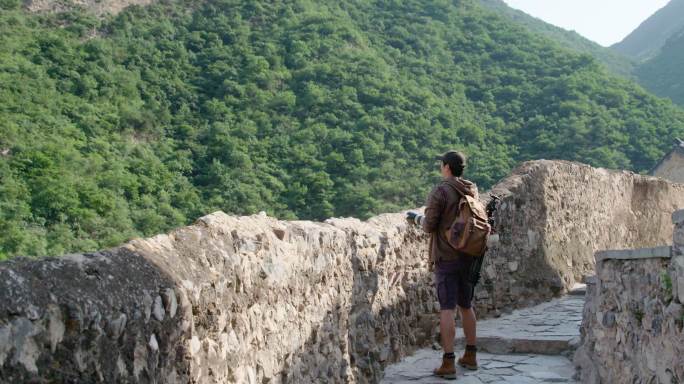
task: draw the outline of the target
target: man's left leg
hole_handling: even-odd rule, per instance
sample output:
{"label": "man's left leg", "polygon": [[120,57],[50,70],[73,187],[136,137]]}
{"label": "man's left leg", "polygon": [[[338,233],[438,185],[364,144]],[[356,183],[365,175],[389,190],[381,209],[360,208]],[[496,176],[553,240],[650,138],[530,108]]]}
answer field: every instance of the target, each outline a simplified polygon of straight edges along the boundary
{"label": "man's left leg", "polygon": [[476,316],[473,307],[467,308],[462,307],[458,307],[461,316],[464,333],[467,345],[476,345]]}
{"label": "man's left leg", "polygon": [[474,310],[472,307],[466,308],[458,306],[461,317],[466,341],[466,346],[464,355],[458,360],[459,365],[471,370],[478,370],[476,355],[477,350],[476,345],[476,318]]}
{"label": "man's left leg", "polygon": [[440,310],[440,330],[441,342],[444,353],[454,353],[455,325],[455,310]]}

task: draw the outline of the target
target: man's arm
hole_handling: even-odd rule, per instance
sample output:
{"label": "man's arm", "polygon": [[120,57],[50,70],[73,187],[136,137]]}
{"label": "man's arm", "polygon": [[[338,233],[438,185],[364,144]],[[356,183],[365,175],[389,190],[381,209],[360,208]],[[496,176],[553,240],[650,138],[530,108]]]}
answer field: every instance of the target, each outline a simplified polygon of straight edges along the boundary
{"label": "man's arm", "polygon": [[428,233],[432,233],[437,231],[446,202],[446,196],[444,191],[440,186],[436,186],[430,193],[427,200],[424,218],[421,220],[421,224],[424,231]]}

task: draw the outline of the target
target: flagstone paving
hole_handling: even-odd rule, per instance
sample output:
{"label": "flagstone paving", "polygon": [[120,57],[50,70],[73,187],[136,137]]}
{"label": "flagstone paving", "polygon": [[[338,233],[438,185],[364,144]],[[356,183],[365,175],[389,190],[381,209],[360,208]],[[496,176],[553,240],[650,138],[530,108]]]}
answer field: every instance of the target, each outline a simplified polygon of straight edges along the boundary
{"label": "flagstone paving", "polygon": [[[579,329],[581,324],[584,301],[584,296],[571,295],[529,308],[514,311],[510,314],[499,317],[478,322],[478,346],[480,350],[492,353],[519,353],[560,354],[565,351],[572,350],[579,340]],[[461,344],[463,340],[459,338],[456,343]]]}
{"label": "flagstone paving", "polygon": [[[582,295],[584,287],[579,286],[571,295],[529,308],[514,311],[501,317],[478,322],[478,361],[480,368],[476,371],[469,371],[459,367],[457,380],[445,380],[432,376],[432,371],[441,361],[442,350],[423,349],[397,363],[386,368],[383,383],[444,383],[465,384],[516,383],[520,384],[537,383],[574,383],[575,368],[569,358],[578,340],[584,299]],[[462,340],[457,340],[457,355],[462,352]]]}
{"label": "flagstone paving", "polygon": [[565,383],[577,383],[573,378],[575,371],[573,364],[567,357],[560,356],[525,354],[512,354],[498,355],[486,353],[478,353],[478,361],[480,368],[476,371],[471,371],[458,367],[457,380],[446,380],[438,378],[432,375],[432,371],[441,361],[442,352],[430,349],[423,349],[399,363],[388,367],[385,372],[385,376],[381,383],[404,384],[412,383],[429,384],[447,383],[462,384],[502,384]]}

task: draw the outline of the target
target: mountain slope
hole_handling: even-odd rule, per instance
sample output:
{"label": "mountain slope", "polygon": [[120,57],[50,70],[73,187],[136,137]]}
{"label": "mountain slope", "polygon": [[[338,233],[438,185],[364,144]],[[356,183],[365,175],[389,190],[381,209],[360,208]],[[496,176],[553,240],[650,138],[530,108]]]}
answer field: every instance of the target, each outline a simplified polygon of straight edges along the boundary
{"label": "mountain slope", "polygon": [[471,0],[321,1],[297,0],[289,2],[216,0],[135,6],[103,20],[75,11],[58,14],[28,14],[19,9],[19,1],[0,4],[0,75],[0,256],[53,254],[102,248],[132,237],[165,231],[218,208],[237,215],[265,211],[283,218],[321,219],[331,216],[368,216],[374,213],[420,205],[437,173],[431,156],[450,148],[465,150],[470,157],[467,176],[486,188],[508,173],[518,161],[540,158],[577,160],[593,165],[647,171],[684,129],[684,113],[669,102],[655,98],[631,82],[610,77],[590,56],[573,53]]}
{"label": "mountain slope", "polygon": [[522,11],[511,8],[502,0],[479,0],[482,4],[508,18],[527,27],[533,32],[541,34],[556,42],[565,48],[578,52],[590,54],[614,73],[627,78],[631,78],[634,67],[634,63],[627,57],[609,48],[604,47],[584,37],[573,31],[566,30],[529,15]]}
{"label": "mountain slope", "polygon": [[656,55],[670,38],[684,27],[684,0],[671,0],[668,4],[645,21],[635,30],[622,41],[612,46],[617,52],[639,61],[644,61],[649,59]]}
{"label": "mountain slope", "polygon": [[684,28],[668,40],[658,55],[638,67],[635,73],[638,77],[641,84],[646,88],[657,95],[670,98],[677,104],[684,106]]}

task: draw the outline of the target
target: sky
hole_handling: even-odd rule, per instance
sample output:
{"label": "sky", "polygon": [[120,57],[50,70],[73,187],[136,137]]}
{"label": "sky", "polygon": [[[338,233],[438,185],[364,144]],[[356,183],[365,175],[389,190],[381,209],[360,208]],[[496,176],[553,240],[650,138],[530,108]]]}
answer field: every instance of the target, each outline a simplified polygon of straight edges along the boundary
{"label": "sky", "polygon": [[503,0],[510,6],[562,28],[575,31],[587,38],[604,46],[609,46],[620,41],[635,29],[650,16],[669,2],[669,0]]}

